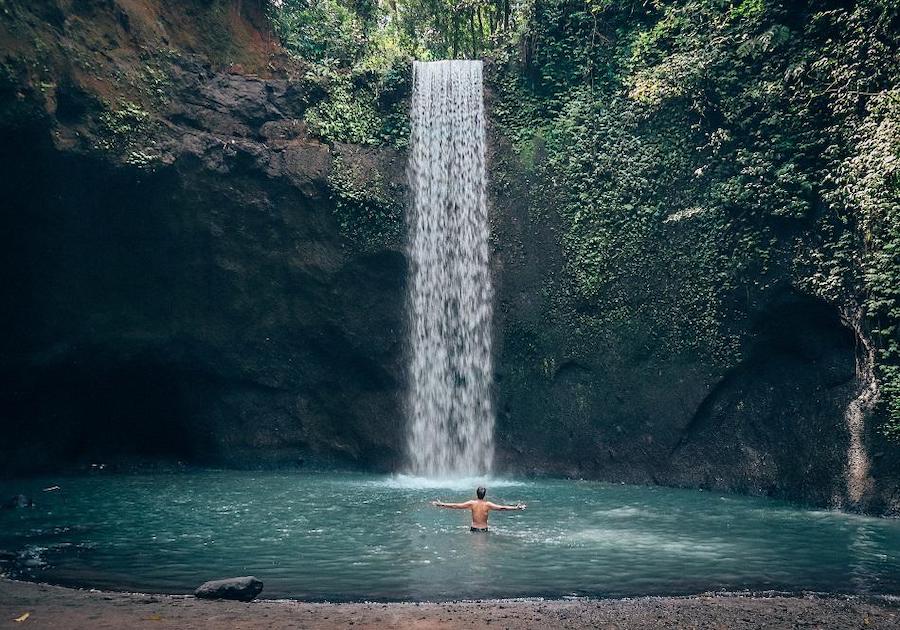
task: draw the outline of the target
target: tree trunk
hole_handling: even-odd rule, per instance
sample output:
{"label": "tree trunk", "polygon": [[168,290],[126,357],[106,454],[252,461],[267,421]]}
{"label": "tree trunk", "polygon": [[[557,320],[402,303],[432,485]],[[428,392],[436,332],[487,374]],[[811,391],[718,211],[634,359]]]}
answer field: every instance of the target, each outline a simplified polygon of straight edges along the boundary
{"label": "tree trunk", "polygon": [[458,12],[454,11],[452,21],[452,37],[451,58],[454,59],[457,57],[458,45],[458,27],[459,17]]}
{"label": "tree trunk", "polygon": [[478,23],[478,34],[479,44],[481,44],[482,39],[484,35],[484,26],[482,16],[482,5],[479,4],[476,9],[477,13]]}

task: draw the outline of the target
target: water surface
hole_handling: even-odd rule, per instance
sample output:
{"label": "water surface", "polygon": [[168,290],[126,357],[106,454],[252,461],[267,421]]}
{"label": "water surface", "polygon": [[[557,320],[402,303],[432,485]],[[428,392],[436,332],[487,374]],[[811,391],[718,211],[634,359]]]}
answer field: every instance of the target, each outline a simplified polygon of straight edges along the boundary
{"label": "water surface", "polygon": [[[325,600],[388,600],[590,595],[684,594],[714,589],[769,589],[900,594],[900,525],[898,521],[801,508],[776,501],[695,491],[558,480],[488,481],[489,500],[528,503],[525,512],[494,513],[488,535],[469,534],[467,512],[432,508],[427,501],[438,498],[450,501],[469,499],[476,479],[439,487],[415,478],[388,478],[363,474],[211,471],[196,473],[52,478],[0,483],[0,497],[24,491],[35,495],[36,508],[0,511],[0,549],[14,550],[28,566],[23,577],[64,584],[155,592],[189,592],[206,579],[253,573],[265,582],[264,596]],[[59,483],[59,492],[41,492],[41,488]]]}

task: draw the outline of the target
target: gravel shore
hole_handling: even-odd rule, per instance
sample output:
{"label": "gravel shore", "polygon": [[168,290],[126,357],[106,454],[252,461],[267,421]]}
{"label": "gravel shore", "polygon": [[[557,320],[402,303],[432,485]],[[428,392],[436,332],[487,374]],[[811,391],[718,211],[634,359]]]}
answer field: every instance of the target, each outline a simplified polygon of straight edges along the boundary
{"label": "gravel shore", "polygon": [[[685,597],[651,597],[609,600],[588,599],[566,600],[496,600],[437,603],[311,603],[282,600],[261,600],[250,603],[203,601],[190,596],[119,593],[83,590],[0,579],[0,627],[80,629],[165,628],[191,629],[322,628],[419,628],[491,628],[516,630],[528,628],[591,628],[622,630],[642,628],[693,629],[807,628],[864,629],[900,628],[900,602],[894,599],[814,595],[789,596],[777,594],[714,594]],[[25,621],[14,621],[29,612]]]}

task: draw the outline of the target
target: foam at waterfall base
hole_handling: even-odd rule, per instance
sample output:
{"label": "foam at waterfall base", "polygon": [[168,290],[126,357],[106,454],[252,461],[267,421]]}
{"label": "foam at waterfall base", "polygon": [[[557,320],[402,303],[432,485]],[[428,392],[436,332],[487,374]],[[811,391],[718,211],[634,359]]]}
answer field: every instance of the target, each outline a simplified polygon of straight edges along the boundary
{"label": "foam at waterfall base", "polygon": [[457,491],[474,491],[479,485],[488,488],[524,486],[529,484],[525,481],[499,478],[487,476],[456,477],[452,478],[436,478],[402,474],[397,474],[383,479],[367,482],[371,485],[381,487],[412,490],[435,489],[443,489]]}

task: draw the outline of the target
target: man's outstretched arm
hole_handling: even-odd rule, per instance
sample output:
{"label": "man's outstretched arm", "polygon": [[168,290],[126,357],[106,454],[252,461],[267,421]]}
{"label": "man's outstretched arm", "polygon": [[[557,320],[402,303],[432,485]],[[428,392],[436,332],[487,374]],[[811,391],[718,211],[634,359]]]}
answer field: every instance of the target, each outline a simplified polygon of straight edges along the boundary
{"label": "man's outstretched arm", "polygon": [[462,503],[447,503],[439,501],[432,501],[430,505],[437,507],[455,509],[469,509],[472,504],[472,500]]}
{"label": "man's outstretched arm", "polygon": [[494,510],[507,511],[518,510],[522,510],[526,509],[526,505],[519,503],[515,505],[500,505],[489,502],[487,505],[489,509]]}

